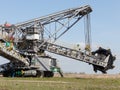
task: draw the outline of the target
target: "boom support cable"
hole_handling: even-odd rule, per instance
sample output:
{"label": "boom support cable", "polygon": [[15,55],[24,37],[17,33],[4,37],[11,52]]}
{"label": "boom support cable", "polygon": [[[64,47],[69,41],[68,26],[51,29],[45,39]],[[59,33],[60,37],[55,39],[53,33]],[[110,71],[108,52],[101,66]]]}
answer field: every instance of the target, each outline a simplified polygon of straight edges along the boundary
{"label": "boom support cable", "polygon": [[91,27],[90,18],[90,14],[86,14],[84,18],[84,26],[85,40],[85,50],[89,52],[90,54],[91,50]]}

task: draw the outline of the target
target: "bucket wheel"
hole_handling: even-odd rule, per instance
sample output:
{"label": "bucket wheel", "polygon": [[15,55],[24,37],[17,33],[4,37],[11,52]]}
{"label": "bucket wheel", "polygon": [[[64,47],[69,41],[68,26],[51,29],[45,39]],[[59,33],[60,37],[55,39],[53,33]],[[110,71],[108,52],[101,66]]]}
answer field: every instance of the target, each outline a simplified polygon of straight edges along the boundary
{"label": "bucket wheel", "polygon": [[99,49],[93,52],[92,51],[92,55],[93,55],[100,59],[101,60],[105,60],[106,57],[109,56],[108,62],[106,67],[99,66],[95,65],[93,65],[93,69],[96,73],[98,70],[105,74],[108,73],[106,71],[110,69],[112,69],[116,66],[113,66],[113,64],[116,58],[117,57],[113,56],[110,49],[105,49],[101,47],[99,47]]}

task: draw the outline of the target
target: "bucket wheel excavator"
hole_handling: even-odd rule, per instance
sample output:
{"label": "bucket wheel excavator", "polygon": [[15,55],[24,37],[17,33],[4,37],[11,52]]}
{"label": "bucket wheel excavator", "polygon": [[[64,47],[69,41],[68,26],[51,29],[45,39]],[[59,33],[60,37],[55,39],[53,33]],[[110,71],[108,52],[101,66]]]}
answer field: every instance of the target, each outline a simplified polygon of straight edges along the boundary
{"label": "bucket wheel excavator", "polygon": [[[60,67],[58,66],[56,58],[51,57],[50,55],[46,54],[46,52],[48,52],[56,54],[70,58],[87,63],[91,65],[93,65],[93,69],[96,73],[98,70],[105,74],[107,70],[112,69],[114,68],[113,63],[115,59],[115,56],[113,56],[110,49],[105,49],[101,47],[97,50],[95,51],[91,51],[91,47],[90,28],[90,14],[92,11],[91,7],[88,5],[76,8],[72,8],[55,13],[45,16],[37,18],[23,22],[15,24],[10,25],[12,24],[5,23],[5,24],[0,26],[0,55],[5,58],[9,60],[11,62],[1,65],[2,70],[1,72],[3,76],[8,77],[25,77],[32,76],[37,77],[35,76],[42,77],[52,77],[54,76],[54,72],[59,72],[61,76],[63,76]],[[58,39],[74,26],[79,21],[84,17],[85,19],[85,47],[84,51],[74,49],[59,45],[55,43]],[[49,29],[51,25],[52,30],[50,31]]]}

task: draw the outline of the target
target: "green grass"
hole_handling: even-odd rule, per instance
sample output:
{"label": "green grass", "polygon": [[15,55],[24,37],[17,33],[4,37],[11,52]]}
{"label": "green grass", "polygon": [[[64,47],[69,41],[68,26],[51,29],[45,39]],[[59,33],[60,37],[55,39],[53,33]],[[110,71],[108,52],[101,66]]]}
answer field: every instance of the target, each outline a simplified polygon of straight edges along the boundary
{"label": "green grass", "polygon": [[0,90],[120,90],[120,80],[119,78],[115,79],[108,78],[106,79],[104,78],[100,79],[94,78],[96,79],[90,78],[86,78],[88,79],[82,78],[8,78],[0,77]]}

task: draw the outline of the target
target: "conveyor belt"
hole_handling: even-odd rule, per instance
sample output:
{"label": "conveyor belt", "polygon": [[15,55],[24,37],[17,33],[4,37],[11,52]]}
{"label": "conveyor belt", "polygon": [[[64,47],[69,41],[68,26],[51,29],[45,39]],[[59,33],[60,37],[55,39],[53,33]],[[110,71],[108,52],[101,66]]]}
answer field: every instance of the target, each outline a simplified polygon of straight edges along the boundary
{"label": "conveyor belt", "polygon": [[85,52],[79,51],[72,49],[68,48],[58,45],[50,43],[47,42],[46,44],[41,47],[41,49],[48,51],[52,53],[53,53],[67,57],[78,60],[79,61],[81,61],[95,65],[102,66],[102,67],[106,67],[108,63],[109,55],[103,59],[104,58],[100,59],[92,55],[87,55]]}
{"label": "conveyor belt", "polygon": [[[11,61],[16,62],[20,62],[27,66],[29,65],[29,64],[26,59],[22,56],[15,50],[11,49],[13,50],[9,50],[9,47],[7,47],[3,44],[5,43],[0,42],[0,55],[5,58]],[[5,41],[2,37],[4,36],[0,35],[0,37],[1,41]]]}

